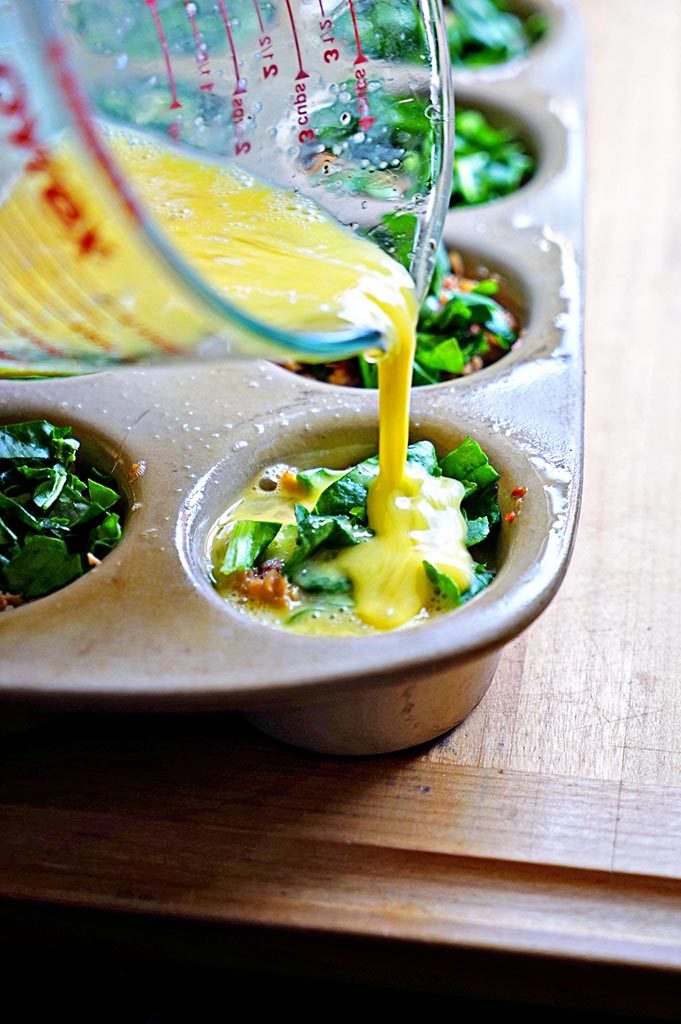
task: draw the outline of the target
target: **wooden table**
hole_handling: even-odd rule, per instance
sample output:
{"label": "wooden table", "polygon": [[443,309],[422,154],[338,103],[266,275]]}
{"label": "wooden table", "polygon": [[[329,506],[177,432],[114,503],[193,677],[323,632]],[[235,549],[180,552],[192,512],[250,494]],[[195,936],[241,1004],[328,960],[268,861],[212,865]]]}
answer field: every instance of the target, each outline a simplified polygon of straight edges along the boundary
{"label": "wooden table", "polygon": [[0,785],[2,921],[25,937],[88,943],[109,939],[209,961],[253,962],[440,985],[450,990],[495,992],[672,1012],[681,960],[681,653],[678,599],[681,588],[681,474],[679,467],[681,353],[676,351],[681,315],[680,0],[582,0],[589,45],[589,113],[587,335],[588,362],[587,457],[583,514],[574,561],[560,594],[538,623],[508,648],[492,691],[464,725],[432,747],[403,755],[360,761],[316,758],[269,742],[232,717],[174,721],[83,718],[56,721],[5,742],[6,762]]}

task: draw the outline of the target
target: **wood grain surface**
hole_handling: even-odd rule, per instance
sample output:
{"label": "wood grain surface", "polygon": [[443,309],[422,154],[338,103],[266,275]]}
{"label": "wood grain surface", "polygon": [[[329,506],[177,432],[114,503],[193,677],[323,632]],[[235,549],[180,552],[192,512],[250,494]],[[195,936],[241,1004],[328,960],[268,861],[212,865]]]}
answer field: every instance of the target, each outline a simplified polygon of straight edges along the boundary
{"label": "wood grain surface", "polygon": [[[675,350],[681,315],[681,59],[680,0],[581,0],[588,41],[587,380],[587,459],[583,513],[574,560],[560,594],[540,620],[507,650],[492,690],[466,723],[432,747],[403,755],[360,761],[313,757],[271,743],[229,715],[205,722],[74,718],[7,739],[0,791],[2,829],[0,891],[7,913],[36,904],[109,912],[100,922],[149,919],[222,924],[221,939],[233,952],[254,928],[253,955],[269,961],[305,936],[316,936],[301,955],[309,965],[328,959],[333,935],[421,949],[420,972],[427,977],[427,949],[454,987],[467,949],[674,970],[681,968],[681,582],[681,474],[679,470],[681,354]],[[275,941],[278,927],[287,929],[288,940]]]}

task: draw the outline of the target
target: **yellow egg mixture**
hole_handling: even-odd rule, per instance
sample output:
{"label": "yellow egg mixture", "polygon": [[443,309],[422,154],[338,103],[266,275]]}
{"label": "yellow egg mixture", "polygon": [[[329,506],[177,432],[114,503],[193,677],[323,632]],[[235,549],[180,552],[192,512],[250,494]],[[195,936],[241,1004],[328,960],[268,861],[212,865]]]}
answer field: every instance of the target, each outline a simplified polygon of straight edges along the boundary
{"label": "yellow egg mixture", "polygon": [[[337,330],[351,326],[379,328],[389,349],[379,363],[379,473],[368,494],[368,521],[376,536],[337,555],[337,568],[352,580],[354,604],[350,617],[321,617],[304,627],[307,631],[335,633],[391,629],[419,620],[432,609],[432,591],[423,567],[424,558],[454,579],[462,592],[470,586],[474,565],[465,545],[466,527],[460,508],[464,486],[446,477],[434,478],[406,460],[409,422],[409,398],[418,309],[413,282],[404,268],[372,243],[347,231],[310,201],[213,162],[204,161],[127,134],[112,132],[108,141],[133,190],[186,261],[217,291],[260,320],[291,329]],[[0,210],[0,236],[18,242],[22,229],[21,263],[8,288],[0,289],[0,313],[24,340],[46,330],[52,347],[74,341],[74,330],[84,348],[99,338],[104,348],[135,341],[135,322],[127,322],[125,338],[107,302],[96,302],[97,294],[114,294],[116,310],[122,309],[179,348],[193,343],[199,331],[192,313],[177,303],[165,273],[131,238],[123,219],[113,219],[73,153],[66,145],[51,158],[51,174],[79,197],[79,234],[61,216],[34,216],[41,176],[25,174]],[[283,496],[279,487],[270,493],[251,490],[230,509],[220,525],[222,542],[238,519],[293,522],[296,501],[312,508],[319,494]],[[83,232],[96,224],[96,243],[83,252]],[[55,295],[40,282],[56,280]],[[135,287],[130,286],[130,267],[135,266]]]}

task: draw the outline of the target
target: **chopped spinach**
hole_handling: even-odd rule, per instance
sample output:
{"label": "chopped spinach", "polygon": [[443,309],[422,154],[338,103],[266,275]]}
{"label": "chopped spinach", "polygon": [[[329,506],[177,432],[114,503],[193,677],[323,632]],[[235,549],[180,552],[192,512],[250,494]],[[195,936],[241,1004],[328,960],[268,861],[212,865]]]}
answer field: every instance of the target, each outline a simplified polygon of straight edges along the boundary
{"label": "chopped spinach", "polygon": [[315,593],[351,593],[352,585],[350,580],[331,566],[320,560],[310,559],[296,569],[288,570],[288,575],[292,582],[303,590]]}
{"label": "chopped spinach", "polygon": [[437,569],[432,563],[425,560],[423,564],[428,579],[439,594],[448,608],[453,608],[458,606],[461,602],[461,593],[459,587],[451,577]]}
{"label": "chopped spinach", "polygon": [[[451,58],[453,66],[477,67],[505,62],[524,55],[532,45],[545,35],[549,21],[543,13],[534,11],[524,16],[510,10],[506,0],[444,0],[444,13]],[[413,8],[386,0],[376,0],[365,10],[359,7],[358,18],[365,55],[387,60],[420,61],[427,50],[422,25]],[[337,22],[337,32],[350,42],[353,38],[353,28],[350,16],[346,13]]]}
{"label": "chopped spinach", "polygon": [[[430,137],[425,100],[414,96],[388,96],[379,92],[372,98],[377,122],[370,130],[360,131],[357,112],[332,109],[320,115],[316,138],[328,148],[329,160],[321,173],[332,182],[335,174],[345,190],[378,198],[391,198],[393,186],[391,172],[378,169],[398,166],[413,184],[412,194],[430,188],[431,150],[423,141]],[[498,285],[494,280],[482,280],[466,292],[447,281],[451,268],[447,251],[442,245],[436,256],[430,290],[421,310],[417,327],[417,345],[412,380],[414,386],[434,384],[475,370],[505,355],[519,336],[514,318],[497,299]],[[537,163],[526,141],[509,124],[493,125],[479,109],[460,109],[455,114],[455,155],[450,206],[464,207],[492,201],[515,192],[532,177]],[[409,270],[417,242],[418,221],[413,213],[395,212],[386,215],[365,234]],[[378,387],[378,367],[361,356],[332,366],[303,367],[303,372],[320,380],[369,388]],[[348,181],[346,162],[334,156],[340,148],[361,169]],[[309,160],[319,162],[318,145],[310,149]],[[340,114],[348,117],[339,136]]]}
{"label": "chopped spinach", "polygon": [[321,548],[334,549],[355,545],[373,536],[372,531],[358,523],[348,516],[342,514],[328,515],[320,515],[308,512],[302,505],[297,505],[295,510],[298,530],[297,545],[284,567],[284,572],[288,575],[300,566],[313,554]]}
{"label": "chopped spinach", "polygon": [[454,65],[481,66],[505,62],[521,56],[536,42],[546,34],[548,21],[545,15],[539,12],[533,12],[524,17],[509,11],[505,0],[447,0],[446,20],[451,59]]}
{"label": "chopped spinach", "polygon": [[219,572],[225,576],[233,573],[250,569],[256,564],[261,555],[270,544],[281,528],[281,523],[246,520],[236,522],[230,534],[224,557]]}
{"label": "chopped spinach", "polygon": [[117,544],[121,536],[120,507],[123,501],[113,478],[75,463],[80,444],[72,435],[71,427],[57,427],[44,419],[0,426],[0,592],[13,593],[27,600],[48,594],[84,574]]}
{"label": "chopped spinach", "polygon": [[[519,336],[514,318],[495,298],[499,288],[498,283],[492,279],[480,280],[467,291],[445,286],[450,269],[450,259],[443,245],[439,250],[431,290],[422,307],[417,326],[416,352],[412,375],[412,386],[435,384],[495,361],[511,349]],[[341,364],[347,368],[348,384],[374,389],[378,388],[378,367],[361,356]],[[314,373],[320,379],[329,380],[333,369],[326,367],[314,367]]]}
{"label": "chopped spinach", "polygon": [[[346,98],[352,90],[341,90],[334,104],[314,114],[315,142],[304,145],[302,157],[311,180],[341,189],[344,193],[384,200],[395,200],[395,176],[400,175],[400,192],[407,198],[431,189],[433,185],[433,138],[426,99],[417,95],[394,95],[379,91],[372,93],[373,126],[363,129],[359,122],[359,115]],[[450,207],[478,205],[513,193],[527,182],[535,172],[536,160],[528,144],[512,123],[502,116],[499,124],[493,123],[479,108],[456,109],[454,117],[454,165]],[[408,266],[412,256],[418,223],[414,213],[394,212],[366,232],[375,242]],[[358,168],[349,174],[348,163]]]}
{"label": "chopped spinach", "polygon": [[[378,456],[374,456],[356,465],[323,492],[315,509],[317,513],[329,516],[351,516],[366,522],[366,504],[368,489],[377,476],[379,471]],[[407,452],[407,461],[420,464],[430,475],[440,475],[434,446],[428,441],[420,441],[409,446]]]}
{"label": "chopped spinach", "polygon": [[493,580],[496,572],[486,564],[482,563],[477,563],[474,567],[473,577],[470,586],[461,596],[461,603],[465,603],[471,599],[488,586]]}
{"label": "chopped spinach", "polygon": [[535,170],[536,162],[525,141],[508,125],[496,127],[478,109],[466,109],[455,112],[455,154],[451,206],[469,206],[489,202],[515,192],[530,179]]}
{"label": "chopped spinach", "polygon": [[[329,470],[322,467],[301,472],[297,479],[311,490],[327,484],[312,512],[300,504],[295,506],[296,522],[281,527],[275,523],[248,521],[237,522],[233,528],[222,565],[216,569],[218,575],[228,575],[238,569],[256,568],[273,557],[278,558],[283,575],[302,592],[303,606],[297,609],[288,621],[293,622],[304,615],[327,611],[333,607],[353,607],[352,584],[333,559],[341,549],[364,543],[374,535],[367,522],[367,494],[379,471],[378,456],[373,456],[343,471]],[[420,441],[408,446],[408,461],[417,464],[431,476],[445,475],[459,480],[465,486],[461,509],[467,525],[466,546],[475,549],[474,575],[470,588],[462,593],[454,580],[431,563],[424,562],[424,571],[446,607],[453,608],[467,601],[491,582],[495,572],[495,548],[500,519],[497,491],[498,474],[477,442],[467,436],[462,443],[439,462],[431,441]]]}
{"label": "chopped spinach", "polygon": [[444,475],[464,482],[469,481],[481,488],[499,479],[499,474],[490,463],[487,456],[478,443],[468,436],[458,448],[449,453],[442,461],[441,466]]}

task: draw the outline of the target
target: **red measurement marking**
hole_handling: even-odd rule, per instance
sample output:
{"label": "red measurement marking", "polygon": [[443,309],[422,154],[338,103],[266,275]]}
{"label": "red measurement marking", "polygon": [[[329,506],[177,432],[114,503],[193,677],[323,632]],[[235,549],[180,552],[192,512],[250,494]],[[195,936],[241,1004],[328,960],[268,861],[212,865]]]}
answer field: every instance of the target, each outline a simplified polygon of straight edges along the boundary
{"label": "red measurement marking", "polygon": [[368,86],[366,69],[359,67],[354,71],[356,84],[357,104],[357,108],[359,116],[359,124],[362,131],[367,131],[372,127],[375,122],[375,118],[371,115],[368,97]]}
{"label": "red measurement marking", "polygon": [[57,348],[46,341],[33,334],[26,329],[21,327],[12,327],[15,333],[49,355],[56,358],[64,358],[64,353]]}
{"label": "red measurement marking", "polygon": [[179,140],[181,128],[180,123],[174,122],[168,125],[167,132],[171,139],[176,142]]}
{"label": "red measurement marking", "polygon": [[260,31],[263,32],[264,30],[264,24],[261,12],[259,5],[258,0],[253,0],[253,2],[257,17]]}
{"label": "red measurement marking", "polygon": [[[75,79],[68,65],[66,50],[60,42],[51,42],[46,49],[47,58],[57,69],[58,83],[91,153],[111,182],[123,201],[125,208],[134,220],[141,222],[142,218],[134,198],[112,162],[93,126],[91,113]],[[109,251],[107,247],[99,250],[105,255]],[[39,169],[28,164],[26,170]],[[91,245],[88,251],[93,250]]]}
{"label": "red measurement marking", "polygon": [[236,83],[234,94],[241,94],[246,92],[246,87],[242,82],[240,74],[237,53],[229,21],[229,17],[224,0],[218,0],[218,4],[226,32],[230,49],[234,72]]}
{"label": "red measurement marking", "polygon": [[354,62],[355,65],[365,63],[367,62],[367,57],[363,54],[361,41],[353,0],[348,0],[349,8],[351,16],[357,52],[357,56]]}
{"label": "red measurement marking", "polygon": [[301,80],[310,77],[303,67],[301,53],[296,24],[291,7],[290,0],[286,0],[286,4],[292,31],[298,62],[299,70],[296,76],[296,80]]}
{"label": "red measurement marking", "polygon": [[318,0],[319,4],[319,6],[322,17],[326,17],[326,13],[323,4],[323,0]]}
{"label": "red measurement marking", "polygon": [[158,0],[144,0],[151,13],[157,33],[165,61],[171,95],[170,109],[179,109],[182,105],[177,96],[175,81],[166,38],[157,8],[157,4]]}
{"label": "red measurement marking", "polygon": [[[209,58],[206,47],[201,38],[197,25],[195,15],[197,8],[193,0],[184,0],[187,15],[190,22],[194,38],[197,65],[201,75],[206,76],[210,76]],[[210,81],[201,84],[200,89],[203,91],[211,91],[214,87],[214,83]]]}
{"label": "red measurement marking", "polygon": [[[5,98],[0,97],[0,116],[16,121],[13,130],[7,137],[7,141],[30,157],[24,168],[27,173],[45,175],[40,195],[47,207],[73,239],[78,248],[79,254],[86,256],[95,252],[108,256],[109,248],[102,238],[97,227],[90,223],[88,214],[67,179],[63,178],[59,169],[53,162],[48,151],[36,135],[36,120],[29,107],[28,91],[20,74],[16,69],[4,63],[0,63],[0,84],[4,84],[6,91]],[[73,106],[73,99],[69,91],[71,84],[67,71],[58,63],[59,83]],[[62,55],[54,43],[48,50],[48,57],[56,63],[55,54]]]}

